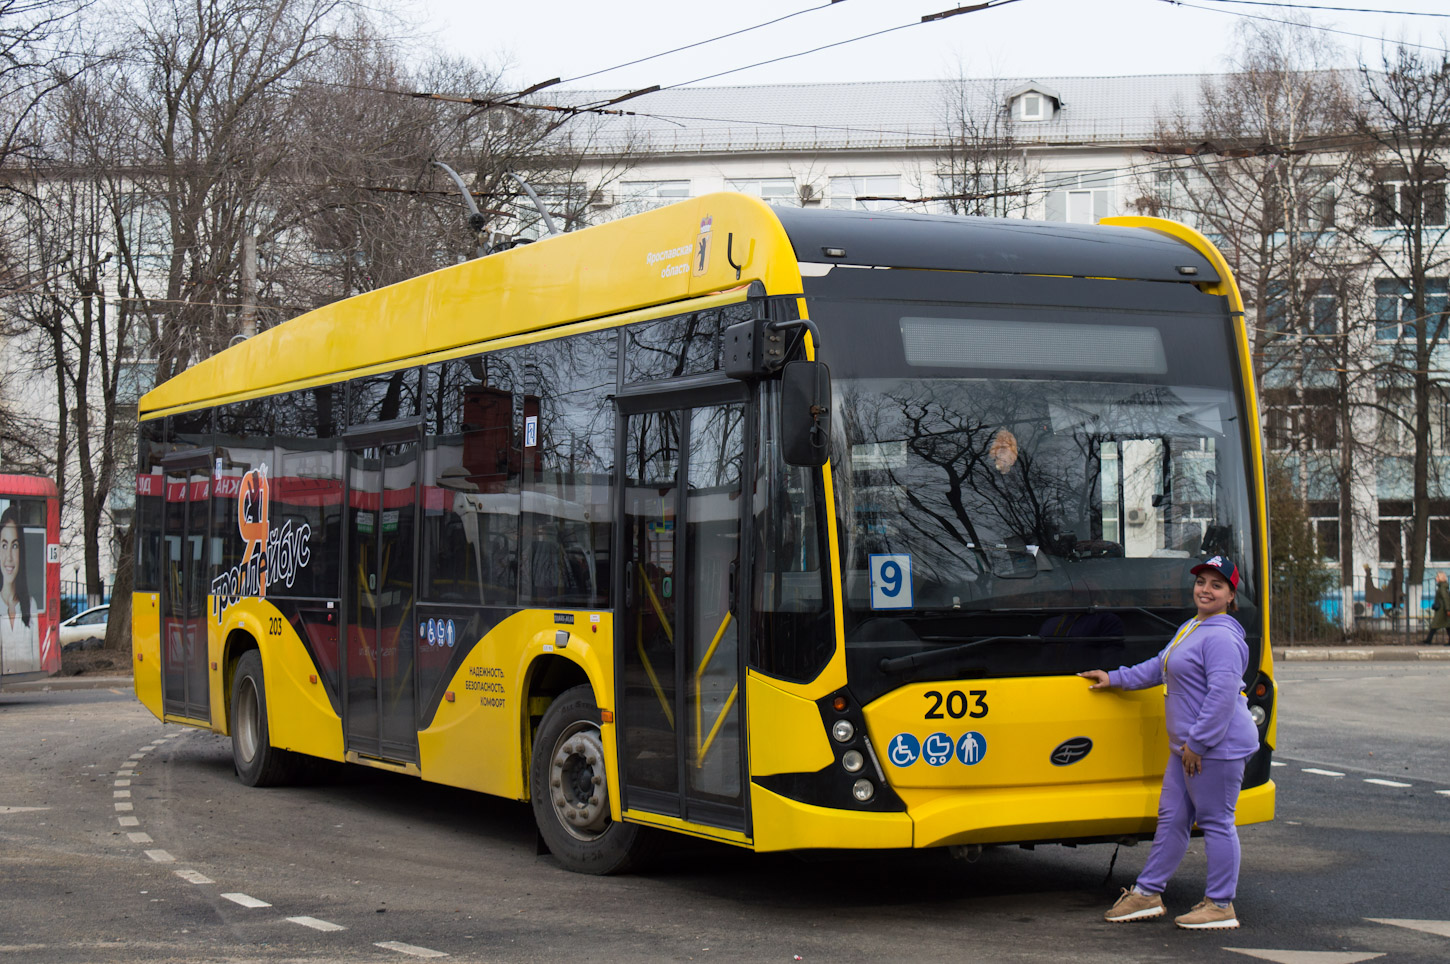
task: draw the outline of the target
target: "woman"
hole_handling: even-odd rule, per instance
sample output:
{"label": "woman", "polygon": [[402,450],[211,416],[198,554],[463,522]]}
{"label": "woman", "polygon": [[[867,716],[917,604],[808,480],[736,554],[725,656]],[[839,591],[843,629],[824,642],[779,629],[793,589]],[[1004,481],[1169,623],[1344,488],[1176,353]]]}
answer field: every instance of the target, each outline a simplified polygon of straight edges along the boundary
{"label": "woman", "polygon": [[[1435,597],[1432,607],[1432,617],[1428,634],[1423,645],[1430,645],[1437,630],[1445,629],[1450,638],[1450,587],[1447,587],[1447,577],[1445,572],[1437,572],[1435,579],[1436,583]],[[1450,645],[1449,639],[1444,645]]]}
{"label": "woman", "polygon": [[1092,681],[1091,690],[1117,689],[1138,690],[1166,683],[1166,712],[1171,755],[1164,775],[1156,833],[1145,867],[1136,881],[1104,916],[1108,922],[1150,920],[1166,913],[1161,896],[1186,851],[1191,827],[1196,823],[1203,830],[1208,868],[1205,899],[1174,922],[1185,929],[1226,929],[1239,927],[1233,905],[1241,856],[1234,815],[1247,759],[1258,749],[1258,734],[1242,691],[1249,656],[1242,626],[1227,613],[1235,607],[1239,576],[1236,565],[1225,556],[1215,556],[1191,570],[1196,577],[1193,594],[1198,614],[1181,626],[1168,646],[1150,661],[1112,671],[1091,670],[1078,674]]}
{"label": "woman", "polygon": [[32,602],[27,583],[23,535],[17,510],[13,505],[0,514],[0,672],[9,673],[39,670],[38,654],[39,644],[38,621],[32,613]]}

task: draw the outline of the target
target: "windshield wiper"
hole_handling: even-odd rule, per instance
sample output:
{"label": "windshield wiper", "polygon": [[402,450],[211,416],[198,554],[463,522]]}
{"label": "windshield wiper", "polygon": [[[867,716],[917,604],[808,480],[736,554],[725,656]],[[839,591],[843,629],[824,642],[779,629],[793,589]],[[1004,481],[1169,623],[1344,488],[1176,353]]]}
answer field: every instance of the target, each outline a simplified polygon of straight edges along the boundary
{"label": "windshield wiper", "polygon": [[964,651],[989,643],[1004,640],[1038,640],[1035,636],[998,635],[976,639],[946,648],[890,658],[883,658],[878,665],[880,671],[888,675],[897,675],[920,667],[942,662],[949,662]]}

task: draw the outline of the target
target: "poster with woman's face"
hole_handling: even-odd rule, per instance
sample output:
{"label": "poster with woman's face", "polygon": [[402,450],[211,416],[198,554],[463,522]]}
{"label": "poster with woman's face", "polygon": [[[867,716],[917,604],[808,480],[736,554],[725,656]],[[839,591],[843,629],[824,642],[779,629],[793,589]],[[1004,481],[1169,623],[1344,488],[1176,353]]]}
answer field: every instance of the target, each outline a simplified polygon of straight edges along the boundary
{"label": "poster with woman's face", "polygon": [[0,674],[33,672],[41,669],[42,622],[45,618],[45,499],[0,497]]}

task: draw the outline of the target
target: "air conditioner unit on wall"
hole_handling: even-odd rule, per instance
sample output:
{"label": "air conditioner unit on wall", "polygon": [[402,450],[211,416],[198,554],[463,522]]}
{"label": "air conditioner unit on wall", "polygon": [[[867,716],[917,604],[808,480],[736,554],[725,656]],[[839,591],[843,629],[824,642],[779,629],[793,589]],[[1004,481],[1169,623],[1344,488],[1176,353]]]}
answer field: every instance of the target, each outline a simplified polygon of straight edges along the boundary
{"label": "air conditioner unit on wall", "polygon": [[1126,516],[1126,521],[1129,526],[1141,526],[1147,523],[1150,517],[1150,510],[1138,507],[1127,509]]}
{"label": "air conditioner unit on wall", "polygon": [[802,202],[809,202],[816,199],[817,195],[817,190],[815,186],[809,183],[803,183],[798,186],[798,196]]}

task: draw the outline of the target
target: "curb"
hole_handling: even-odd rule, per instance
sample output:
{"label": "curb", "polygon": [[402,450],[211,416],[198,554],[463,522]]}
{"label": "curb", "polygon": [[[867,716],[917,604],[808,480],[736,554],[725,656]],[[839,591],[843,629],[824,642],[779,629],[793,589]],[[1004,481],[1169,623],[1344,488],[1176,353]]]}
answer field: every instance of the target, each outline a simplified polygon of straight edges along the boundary
{"label": "curb", "polygon": [[1429,648],[1399,647],[1339,648],[1333,647],[1290,647],[1273,649],[1274,659],[1301,661],[1450,661],[1450,647]]}
{"label": "curb", "polygon": [[132,676],[91,676],[81,675],[70,677],[54,677],[15,684],[9,684],[4,687],[4,692],[46,692],[53,691],[120,688],[131,689],[135,684]]}

